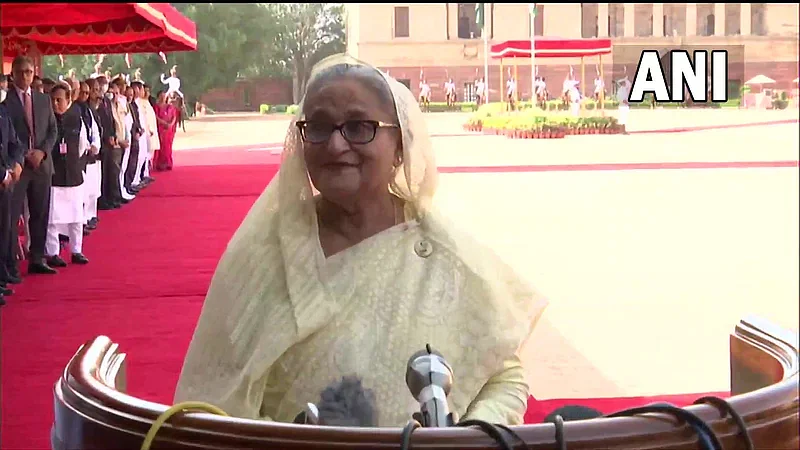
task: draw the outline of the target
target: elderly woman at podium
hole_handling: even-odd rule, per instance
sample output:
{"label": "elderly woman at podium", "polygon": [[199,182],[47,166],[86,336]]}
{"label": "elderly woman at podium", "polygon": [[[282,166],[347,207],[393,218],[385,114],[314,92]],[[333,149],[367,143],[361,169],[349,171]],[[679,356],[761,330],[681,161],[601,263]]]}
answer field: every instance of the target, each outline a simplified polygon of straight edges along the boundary
{"label": "elderly woman at podium", "polygon": [[300,118],[289,126],[280,170],[251,209],[230,242],[216,270],[182,369],[174,401],[200,401],[211,403],[233,416],[290,422],[307,403],[317,401],[323,388],[345,376],[356,376],[375,396],[379,426],[403,426],[419,408],[404,382],[408,358],[427,344],[440,351],[454,370],[454,382],[448,401],[460,418],[507,424],[521,424],[529,393],[519,354],[547,303],[490,250],[482,246],[439,214],[431,202],[438,184],[431,141],[420,108],[408,88],[371,66],[341,55],[325,59],[314,68],[300,111]]}

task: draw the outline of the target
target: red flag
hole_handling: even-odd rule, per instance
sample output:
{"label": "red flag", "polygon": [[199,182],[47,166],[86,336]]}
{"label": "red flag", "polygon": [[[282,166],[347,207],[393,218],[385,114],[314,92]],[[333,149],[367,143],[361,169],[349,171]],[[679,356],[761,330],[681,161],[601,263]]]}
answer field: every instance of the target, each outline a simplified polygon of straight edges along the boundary
{"label": "red flag", "polygon": [[126,64],[128,69],[132,68],[131,67],[131,59],[130,54],[126,53],[124,57],[124,60]]}
{"label": "red flag", "polygon": [[167,58],[164,52],[160,52],[158,53],[160,57],[164,63],[165,64],[167,64]]}

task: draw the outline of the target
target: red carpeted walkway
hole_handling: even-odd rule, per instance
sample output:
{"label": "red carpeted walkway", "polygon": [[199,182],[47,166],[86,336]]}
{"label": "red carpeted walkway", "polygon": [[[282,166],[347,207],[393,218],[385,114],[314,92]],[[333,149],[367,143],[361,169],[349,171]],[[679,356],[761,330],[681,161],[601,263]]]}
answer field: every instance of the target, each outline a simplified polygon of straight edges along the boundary
{"label": "red carpeted walkway", "polygon": [[[49,448],[49,431],[53,417],[52,388],[62,369],[80,345],[96,335],[109,335],[128,355],[128,388],[131,395],[163,403],[170,403],[183,358],[215,266],[228,240],[258,195],[277,171],[274,165],[181,167],[170,173],[159,175],[158,180],[133,202],[120,210],[102,212],[99,227],[85,242],[85,253],[91,261],[88,266],[65,268],[57,276],[28,276],[0,312],[0,331],[2,335],[2,426],[1,447],[8,450]],[[656,400],[633,398],[629,399],[531,401],[526,419],[530,422],[538,422],[553,409],[564,404],[581,404],[608,412]],[[689,404],[697,395],[660,398],[680,405]]]}

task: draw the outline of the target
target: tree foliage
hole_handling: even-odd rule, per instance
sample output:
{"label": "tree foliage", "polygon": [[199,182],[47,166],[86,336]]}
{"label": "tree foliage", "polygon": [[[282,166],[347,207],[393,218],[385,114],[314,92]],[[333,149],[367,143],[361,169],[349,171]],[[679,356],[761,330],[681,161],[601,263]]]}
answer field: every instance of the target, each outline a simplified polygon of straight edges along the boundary
{"label": "tree foliage", "polygon": [[[295,100],[301,95],[313,64],[326,56],[345,51],[345,33],[343,8],[340,4],[210,3],[176,3],[172,5],[197,24],[198,51],[169,53],[166,65],[157,54],[131,54],[131,68],[127,67],[123,55],[107,55],[103,63],[103,71],[109,70],[115,75],[122,73],[132,75],[136,68],[141,69],[142,79],[156,87],[161,87],[160,74],[167,74],[172,65],[178,64],[183,92],[193,101],[213,87],[228,87],[241,78],[277,77],[292,78],[295,82]],[[85,77],[94,72],[97,55],[64,56],[63,68],[57,56],[44,57],[43,75],[55,79],[73,69],[79,77]]]}

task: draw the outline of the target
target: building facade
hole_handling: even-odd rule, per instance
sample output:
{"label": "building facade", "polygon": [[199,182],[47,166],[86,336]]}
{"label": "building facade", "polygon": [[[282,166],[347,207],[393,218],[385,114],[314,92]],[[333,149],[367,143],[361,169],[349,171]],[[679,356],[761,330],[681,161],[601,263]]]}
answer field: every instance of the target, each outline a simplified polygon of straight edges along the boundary
{"label": "building facade", "polygon": [[[744,61],[736,71],[745,79],[761,74],[775,79],[777,89],[791,89],[798,74],[798,3],[682,3],[678,4],[602,3],[538,3],[533,26],[534,36],[571,39],[601,37],[611,37],[614,51],[601,62],[609,85],[615,55],[620,59],[624,49],[689,47],[694,48],[737,48]],[[416,95],[420,77],[424,77],[433,89],[433,101],[444,101],[443,83],[451,77],[460,88],[460,98],[469,97],[472,83],[484,73],[484,41],[481,33],[485,30],[490,45],[504,41],[529,39],[531,31],[529,4],[485,3],[485,26],[483,31],[476,22],[476,3],[410,4],[346,4],[346,31],[348,52],[355,57],[378,67],[409,86]],[[537,75],[545,77],[552,93],[551,83],[560,85],[571,67],[579,77],[580,58],[536,58]],[[516,72],[520,97],[530,97],[531,76],[530,58],[516,61],[504,60],[504,77]],[[490,100],[499,100],[500,60],[489,60]],[[584,63],[586,84],[590,84],[599,70],[600,58],[587,58]]]}

